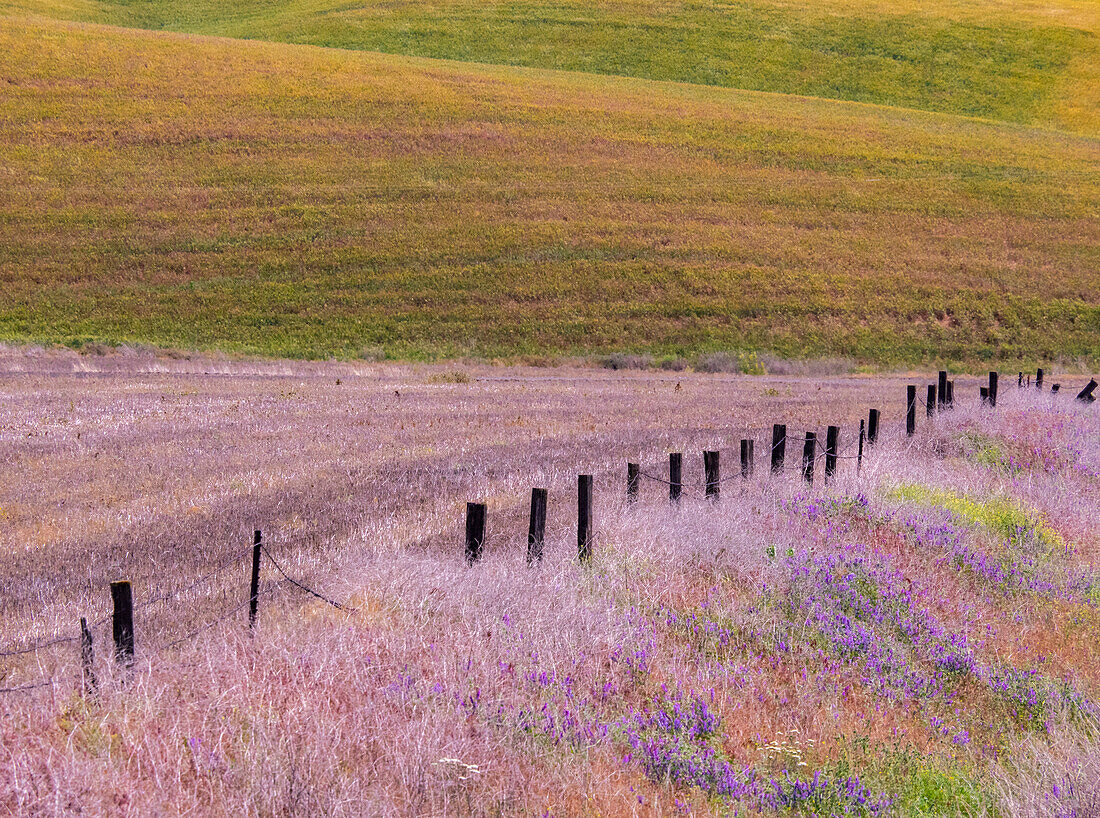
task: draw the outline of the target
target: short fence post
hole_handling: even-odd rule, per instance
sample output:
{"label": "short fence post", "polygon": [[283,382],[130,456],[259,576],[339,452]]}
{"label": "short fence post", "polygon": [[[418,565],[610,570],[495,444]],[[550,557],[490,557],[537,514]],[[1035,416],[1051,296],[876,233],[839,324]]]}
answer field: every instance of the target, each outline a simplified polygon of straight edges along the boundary
{"label": "short fence post", "polygon": [[93,637],[87,625],[86,618],[81,617],[80,621],[81,635],[81,660],[83,687],[85,694],[94,695],[97,690],[97,681],[94,670],[94,656]]}
{"label": "short fence post", "polygon": [[1090,379],[1089,383],[1085,386],[1077,396],[1076,400],[1086,403],[1091,403],[1097,399],[1093,393],[1099,385],[1095,379]]}
{"label": "short fence post", "polygon": [[816,455],[816,433],[807,431],[805,434],[805,441],[803,453],[803,462],[802,467],[803,477],[805,481],[811,484],[813,483],[814,467],[814,462]]}
{"label": "short fence post", "polygon": [[980,403],[985,406],[989,401],[989,392],[988,387],[983,386],[979,387],[980,399]]}
{"label": "short fence post", "polygon": [[718,451],[704,451],[703,456],[704,461],[705,483],[705,494],[708,500],[716,501],[719,499],[720,481],[720,464]]}
{"label": "short fence post", "polygon": [[937,388],[935,384],[931,384],[927,386],[926,409],[926,416],[931,419],[935,414],[937,394]]}
{"label": "short fence post", "polygon": [[1021,371],[1019,371],[1018,376],[1018,389],[1023,388],[1024,384],[1024,373]]}
{"label": "short fence post", "polygon": [[640,468],[639,464],[633,463],[627,463],[627,503],[633,503],[637,501],[639,492],[640,472]]}
{"label": "short fence post", "polygon": [[1035,384],[1036,389],[1041,390],[1043,382],[1044,375],[1044,371],[1042,368],[1038,368],[1036,373]]}
{"label": "short fence post", "polygon": [[771,455],[771,470],[773,474],[778,474],[783,470],[785,460],[786,438],[786,424],[774,424],[773,429]]}
{"label": "short fence post", "polygon": [[839,431],[839,427],[830,425],[827,429],[825,452],[825,482],[828,483],[835,473],[837,464],[837,455]]}
{"label": "short fence post", "polygon": [[948,383],[947,376],[947,371],[941,369],[938,373],[938,385],[937,394],[938,408],[943,409],[947,406]]}
{"label": "short fence post", "polygon": [[870,409],[867,426],[867,441],[868,445],[873,445],[877,442],[880,416],[880,410],[876,409]]}
{"label": "short fence post", "polygon": [[949,408],[953,408],[953,390],[954,384],[953,380],[948,382],[947,387],[947,391],[946,406]]}
{"label": "short fence post", "polygon": [[110,588],[113,606],[112,627],[116,662],[128,668],[134,664],[135,646],[133,619],[133,612],[132,589],[129,581],[117,581],[111,583]]}
{"label": "short fence post", "polygon": [[581,562],[586,562],[591,558],[593,521],[592,514],[593,486],[593,475],[578,475],[578,555]]}
{"label": "short fence post", "polygon": [[995,371],[989,371],[988,390],[988,396],[990,405],[995,407],[997,402],[998,384],[998,373]]}
{"label": "short fence post", "polygon": [[754,439],[742,439],[740,442],[740,450],[741,472],[743,479],[748,479],[752,477],[754,468]]}
{"label": "short fence post", "polygon": [[865,422],[862,418],[860,421],[857,457],[857,474],[861,472],[862,461],[864,453],[865,429]]}
{"label": "short fence post", "polygon": [[258,612],[258,603],[260,568],[260,563],[262,547],[262,536],[260,530],[255,530],[253,543],[249,605],[249,629],[254,628]]}
{"label": "short fence post", "polygon": [[682,493],[682,454],[677,452],[669,454],[669,493],[671,502],[678,502]]}
{"label": "short fence post", "polygon": [[916,385],[907,385],[907,403],[906,426],[906,432],[908,436],[912,436],[915,432],[916,424]]}
{"label": "short fence post", "polygon": [[531,497],[527,560],[529,565],[535,561],[541,562],[543,556],[548,490],[544,488],[533,488]]}
{"label": "short fence post", "polygon": [[472,565],[481,559],[484,541],[486,518],[486,505],[468,501],[466,519],[465,554],[468,565]]}

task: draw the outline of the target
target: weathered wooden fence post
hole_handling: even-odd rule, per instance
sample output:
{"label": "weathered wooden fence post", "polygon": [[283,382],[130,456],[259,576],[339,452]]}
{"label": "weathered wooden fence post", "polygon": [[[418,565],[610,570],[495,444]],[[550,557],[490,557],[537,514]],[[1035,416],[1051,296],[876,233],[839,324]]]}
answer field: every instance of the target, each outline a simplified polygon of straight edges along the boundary
{"label": "weathered wooden fence post", "polygon": [[94,655],[93,638],[84,616],[80,618],[81,637],[81,659],[83,690],[85,694],[92,695],[96,693],[98,685],[94,670]]}
{"label": "weathered wooden fence post", "polygon": [[948,382],[947,387],[947,391],[946,406],[949,408],[953,408],[953,394],[954,380]]}
{"label": "weathered wooden fence post", "polygon": [[259,593],[260,563],[262,548],[262,535],[260,530],[254,530],[250,584],[248,628],[253,629],[257,618]]}
{"label": "weathered wooden fence post", "polygon": [[864,452],[865,432],[865,422],[862,418],[860,421],[857,457],[857,474],[861,473],[861,469]]}
{"label": "weathered wooden fence post", "polygon": [[627,463],[627,503],[633,503],[637,501],[639,492],[640,474],[640,468],[639,464],[633,463]]}
{"label": "weathered wooden fence post", "polygon": [[467,502],[465,545],[465,553],[468,565],[473,565],[481,559],[484,541],[486,518],[486,504]]}
{"label": "weathered wooden fence post", "polygon": [[989,402],[991,406],[995,407],[997,402],[998,384],[998,373],[995,371],[989,371],[988,392]]}
{"label": "weathered wooden fence post", "polygon": [[1051,390],[1051,394],[1056,395],[1060,390],[1060,383],[1053,383]]}
{"label": "weathered wooden fence post", "polygon": [[1019,371],[1018,376],[1018,389],[1022,389],[1024,385],[1024,373],[1021,371]]}
{"label": "weathered wooden fence post", "polygon": [[803,458],[802,471],[804,480],[811,484],[813,483],[814,469],[814,463],[816,455],[816,433],[807,431],[805,434],[805,442],[803,452]]}
{"label": "weathered wooden fence post", "polygon": [[926,416],[931,419],[935,414],[937,395],[937,388],[935,384],[931,384],[927,386],[926,409]]}
{"label": "weathered wooden fence post", "polygon": [[580,561],[587,562],[591,557],[593,533],[593,475],[578,475],[578,554]]}
{"label": "weathered wooden fence post", "polygon": [[784,469],[786,442],[786,430],[787,428],[785,424],[774,424],[773,429],[771,453],[771,470],[773,474],[778,474]]}
{"label": "weathered wooden fence post", "polygon": [[129,581],[117,581],[111,583],[110,588],[113,603],[112,628],[116,663],[128,668],[133,666],[135,653],[135,644],[133,620],[133,610],[132,589]]}
{"label": "weathered wooden fence post", "polygon": [[704,461],[705,483],[705,495],[708,500],[715,501],[719,500],[720,480],[720,464],[718,451],[704,451],[703,456]]}
{"label": "weathered wooden fence post", "polygon": [[874,445],[877,441],[879,428],[880,410],[876,409],[870,409],[867,426],[867,441],[868,445]]}
{"label": "weathered wooden fence post", "polygon": [[1099,385],[1095,379],[1090,379],[1089,383],[1085,386],[1077,396],[1076,400],[1088,403],[1094,402],[1097,399],[1093,393]]}
{"label": "weathered wooden fence post", "polygon": [[982,386],[979,388],[980,398],[980,402],[983,406],[989,403],[989,392],[988,387]]}
{"label": "weathered wooden fence post", "polygon": [[907,436],[911,436],[915,433],[916,423],[916,385],[907,385],[907,392],[906,432]]}
{"label": "weathered wooden fence post", "polygon": [[1036,373],[1035,384],[1036,389],[1041,390],[1043,384],[1044,372],[1043,368],[1038,368]]}
{"label": "weathered wooden fence post", "polygon": [[946,370],[940,370],[938,373],[938,388],[937,392],[938,408],[942,409],[946,408],[947,404],[948,383]]}
{"label": "weathered wooden fence post", "polygon": [[682,493],[682,453],[677,452],[669,454],[669,484],[670,502],[678,503]]}
{"label": "weathered wooden fence post", "polygon": [[740,452],[741,474],[743,479],[748,479],[752,477],[754,469],[754,439],[741,439],[740,444]]}
{"label": "weathered wooden fence post", "polygon": [[838,426],[828,426],[827,431],[825,451],[825,472],[824,477],[826,484],[830,481],[836,471],[839,430]]}
{"label": "weathered wooden fence post", "polygon": [[541,562],[543,556],[548,490],[544,488],[533,488],[531,497],[527,560],[529,565],[536,561]]}

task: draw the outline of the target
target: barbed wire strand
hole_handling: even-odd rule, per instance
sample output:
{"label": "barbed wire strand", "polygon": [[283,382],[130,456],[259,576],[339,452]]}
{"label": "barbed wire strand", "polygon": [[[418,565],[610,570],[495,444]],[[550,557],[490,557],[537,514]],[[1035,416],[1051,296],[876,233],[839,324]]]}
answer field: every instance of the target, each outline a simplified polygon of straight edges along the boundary
{"label": "barbed wire strand", "polygon": [[339,610],[347,612],[349,609],[309,587],[290,576],[279,564],[268,550],[265,545],[261,550],[272,564],[287,581],[302,590],[312,595]]}
{"label": "barbed wire strand", "polygon": [[250,544],[248,546],[239,550],[231,557],[204,575],[199,577],[189,585],[181,589],[174,590],[166,594],[133,604],[135,609],[141,608],[168,601],[174,597],[182,595],[192,590],[235,563],[240,562],[252,549],[254,545]]}

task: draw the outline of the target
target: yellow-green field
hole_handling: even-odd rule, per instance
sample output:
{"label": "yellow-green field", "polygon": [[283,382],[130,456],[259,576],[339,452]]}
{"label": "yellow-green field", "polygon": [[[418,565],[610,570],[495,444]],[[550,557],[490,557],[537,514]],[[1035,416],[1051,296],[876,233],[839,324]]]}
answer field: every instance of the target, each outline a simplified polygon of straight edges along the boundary
{"label": "yellow-green field", "polygon": [[[720,349],[765,349],[787,357],[842,355],[881,365],[1100,356],[1100,141],[1089,134],[1093,105],[1075,119],[1055,93],[1015,119],[1063,124],[1063,132],[905,109],[649,80],[482,65],[51,21],[8,4],[0,26],[0,337],[14,341],[136,343],[293,356],[548,356],[630,351],[680,356]],[[1067,8],[1067,24],[1092,43],[1088,6]],[[82,2],[60,12],[95,18],[106,6]]]}

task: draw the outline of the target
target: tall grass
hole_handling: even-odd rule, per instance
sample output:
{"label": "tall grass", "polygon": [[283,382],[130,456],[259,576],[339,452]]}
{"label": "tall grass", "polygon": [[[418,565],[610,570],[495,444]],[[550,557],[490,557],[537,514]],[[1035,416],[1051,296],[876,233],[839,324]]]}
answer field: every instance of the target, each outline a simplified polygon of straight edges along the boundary
{"label": "tall grass", "polygon": [[[73,576],[76,554],[91,568],[130,542],[124,563],[144,590],[155,575],[165,585],[202,574],[248,537],[244,518],[261,526],[284,566],[348,606],[345,613],[282,586],[264,599],[258,631],[249,639],[240,618],[171,648],[184,625],[171,616],[139,621],[139,664],[128,679],[110,669],[101,634],[99,700],[78,697],[74,647],[38,660],[7,661],[5,681],[55,674],[55,688],[3,698],[0,804],[18,814],[104,813],[382,814],[711,814],[1022,814],[1089,809],[1088,773],[1095,765],[1100,666],[1090,646],[1100,623],[1095,595],[1100,438],[1093,408],[1006,388],[995,411],[977,406],[974,383],[959,380],[959,408],[903,436],[900,380],[836,379],[798,400],[810,381],[768,379],[769,396],[757,379],[588,373],[566,377],[472,369],[466,382],[432,377],[432,370],[291,365],[282,376],[227,363],[228,377],[185,373],[203,362],[163,363],[164,373],[47,375],[48,367],[28,365],[5,393],[0,506],[14,510],[5,543],[3,644],[44,615],[65,629],[106,594],[99,578]],[[697,450],[717,446],[731,470],[738,437],[753,435],[761,452],[771,420],[787,420],[792,430],[842,423],[842,448],[868,404],[885,409],[885,433],[859,472],[844,460],[833,484],[807,487],[795,474],[725,482],[717,505],[699,498]],[[622,501],[626,458],[659,476],[669,449],[687,451],[689,497],[670,510],[666,486],[648,480],[636,506]],[[984,524],[951,497],[1021,509],[1062,538],[1062,548],[1033,552],[1028,533]],[[591,565],[578,565],[572,518],[575,474],[597,474],[598,541]],[[552,490],[546,561],[532,568],[524,563],[527,490],[541,483]],[[196,625],[243,598],[244,565],[185,599]],[[469,498],[489,501],[485,561],[467,569],[461,554],[461,510]],[[74,513],[67,537],[50,539],[71,487],[84,487],[72,501],[116,505],[122,513],[82,530]],[[1047,452],[1010,469],[975,458],[965,439],[977,430],[1014,452]],[[208,527],[192,530],[179,501],[202,486],[210,506]],[[11,604],[33,580],[40,599]],[[899,485],[927,487],[916,501],[896,491]],[[28,564],[36,535],[48,553]],[[102,461],[102,482],[80,481]],[[147,477],[133,465],[155,452]]]}

